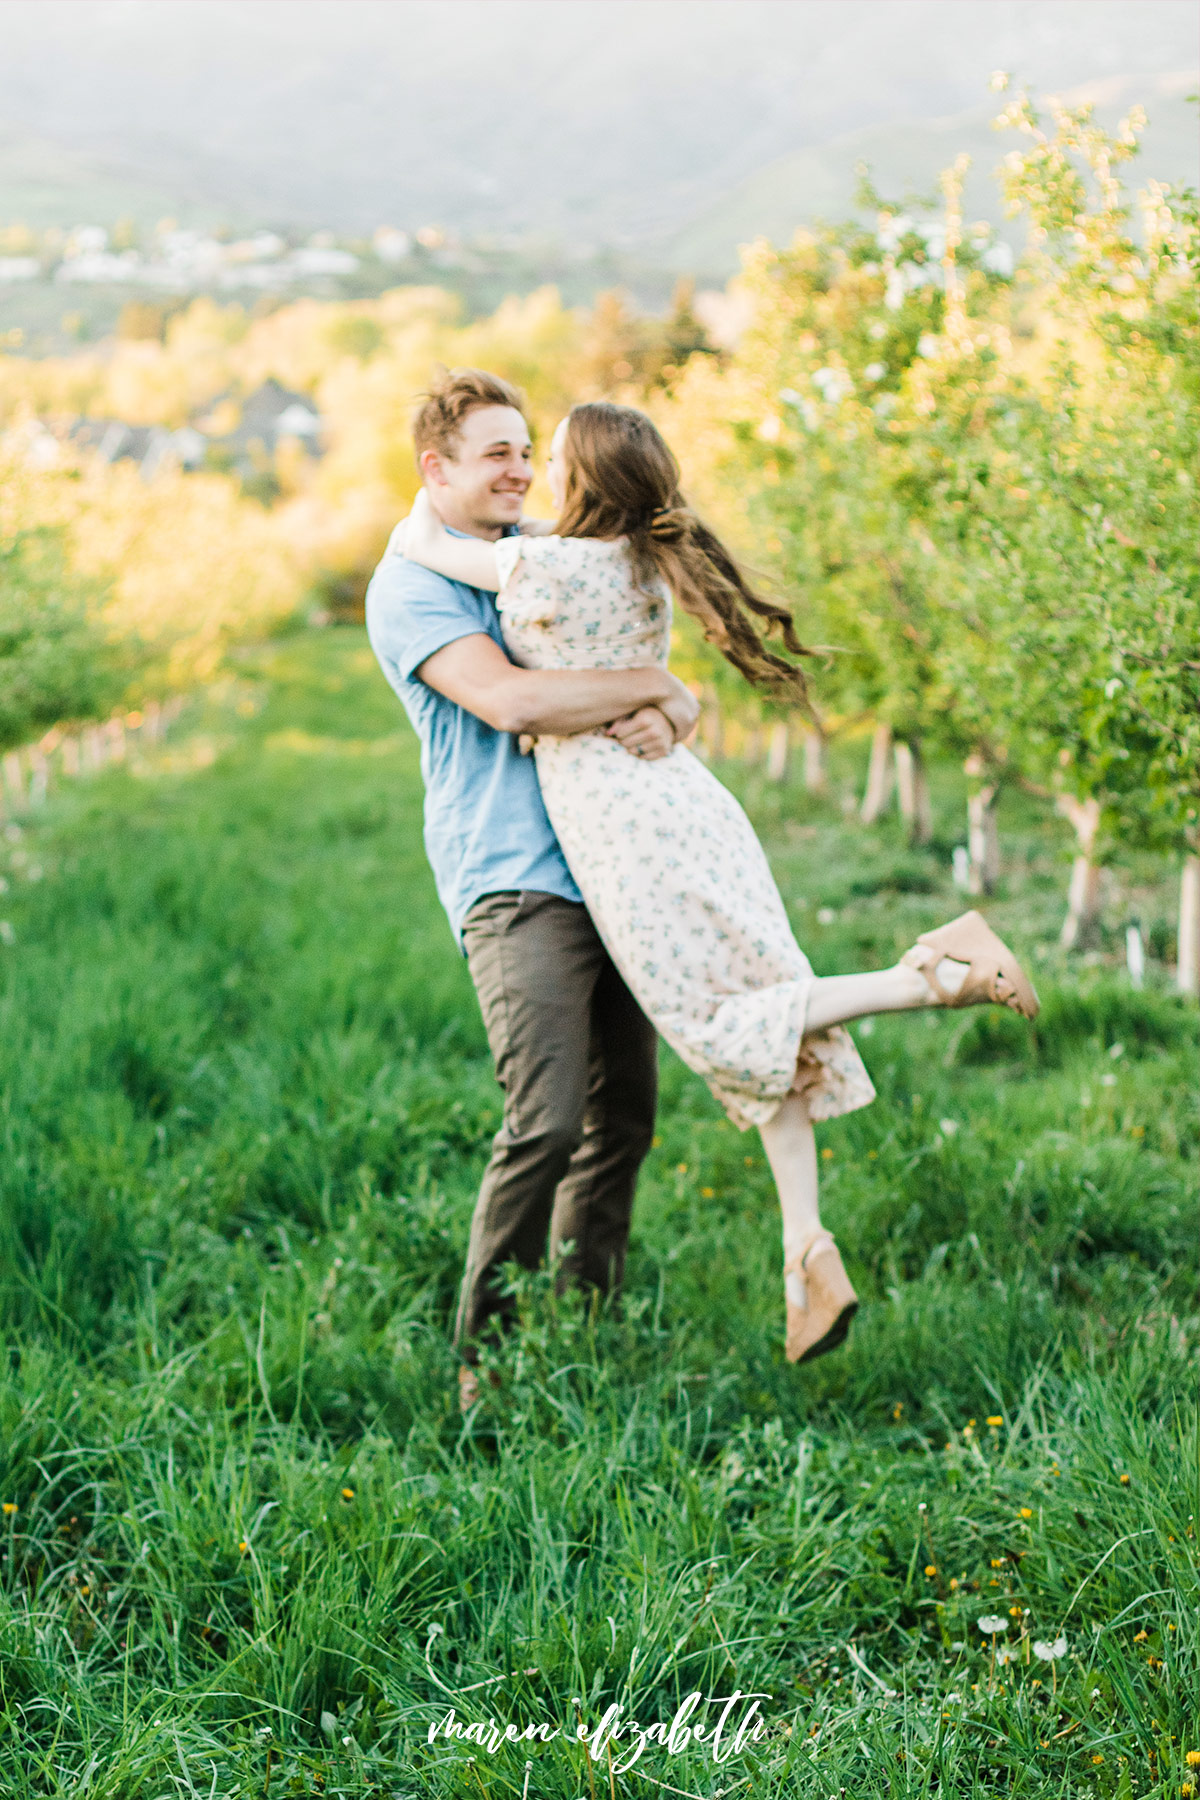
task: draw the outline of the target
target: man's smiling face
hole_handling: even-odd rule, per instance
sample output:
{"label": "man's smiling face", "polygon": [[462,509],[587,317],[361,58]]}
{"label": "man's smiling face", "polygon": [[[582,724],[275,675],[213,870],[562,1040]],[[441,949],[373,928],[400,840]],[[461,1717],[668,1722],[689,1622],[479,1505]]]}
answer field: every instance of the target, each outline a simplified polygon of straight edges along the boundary
{"label": "man's smiling face", "polygon": [[425,450],[420,459],[421,472],[435,510],[447,526],[482,538],[499,539],[505,528],[519,522],[526,493],[532,481],[531,442],[527,424],[520,411],[500,404],[474,407],[462,420],[452,457],[436,450]]}

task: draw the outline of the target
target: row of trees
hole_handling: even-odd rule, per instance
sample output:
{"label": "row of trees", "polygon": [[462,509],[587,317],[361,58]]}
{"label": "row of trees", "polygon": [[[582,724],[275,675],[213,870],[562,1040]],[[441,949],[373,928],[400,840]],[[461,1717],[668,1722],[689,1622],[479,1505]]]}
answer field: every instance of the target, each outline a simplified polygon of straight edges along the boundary
{"label": "row of trees", "polygon": [[1052,797],[1078,834],[1063,943],[1076,943],[1098,907],[1098,868],[1118,843],[1155,847],[1183,858],[1179,979],[1196,991],[1200,885],[1200,613],[1196,561],[1197,338],[1195,197],[1149,185],[1136,229],[1117,174],[1136,146],[1138,119],[1110,138],[1082,110],[1055,107],[1046,126],[1023,96],[1002,117],[1022,140],[1002,169],[1010,210],[1025,216],[1029,246],[1012,279],[990,271],[986,228],[966,228],[961,211],[962,163],[945,174],[942,218],[926,229],[877,198],[877,228],[804,236],[786,250],[756,245],[742,277],[754,321],[724,368],[692,366],[662,419],[686,454],[692,486],[795,603],[807,642],[835,647],[814,678],[818,733],[871,719],[877,724],[864,816],[878,810],[893,739],[915,835],[928,829],[921,770],[930,751],[960,757],[968,777],[972,886],[984,892],[996,875],[995,804],[1015,783]]}

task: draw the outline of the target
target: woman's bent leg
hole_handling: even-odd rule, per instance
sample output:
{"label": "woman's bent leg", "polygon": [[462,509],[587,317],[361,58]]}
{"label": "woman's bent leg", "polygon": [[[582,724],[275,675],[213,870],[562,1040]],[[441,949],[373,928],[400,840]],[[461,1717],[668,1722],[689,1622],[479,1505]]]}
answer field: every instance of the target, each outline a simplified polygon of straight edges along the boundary
{"label": "woman's bent leg", "polygon": [[787,1323],[786,1355],[791,1362],[805,1360],[833,1349],[844,1340],[858,1303],[831,1235],[821,1227],[818,1202],[818,1168],[813,1127],[805,1098],[799,1094],[786,1095],[773,1119],[759,1129],[777,1187],[782,1212]]}
{"label": "woman's bent leg", "polygon": [[777,1189],[782,1213],[784,1262],[803,1255],[813,1237],[821,1228],[818,1200],[818,1167],[814,1129],[804,1097],[798,1094],[788,1094],[771,1120],[760,1128],[760,1134]]}

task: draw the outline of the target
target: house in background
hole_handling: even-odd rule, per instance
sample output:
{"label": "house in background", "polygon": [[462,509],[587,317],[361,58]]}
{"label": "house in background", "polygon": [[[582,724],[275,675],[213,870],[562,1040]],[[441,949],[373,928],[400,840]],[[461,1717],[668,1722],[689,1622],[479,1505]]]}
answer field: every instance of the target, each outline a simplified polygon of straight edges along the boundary
{"label": "house in background", "polygon": [[216,400],[206,414],[195,419],[195,426],[222,463],[245,476],[257,475],[273,464],[276,452],[285,441],[297,442],[310,457],[320,457],[322,420],[308,395],[288,389],[271,377],[242,400],[228,394]]}
{"label": "house in background", "polygon": [[275,453],[286,442],[298,444],[310,459],[322,455],[321,418],[310,398],[270,378],[244,398],[226,394],[213,402],[187,426],[174,430],[159,426],[134,426],[120,420],[77,417],[68,427],[66,437],[76,447],[90,451],[107,464],[132,460],[147,481],[166,467],[190,471],[212,466],[236,472],[245,480],[261,481],[274,467]]}
{"label": "house in background", "polygon": [[93,451],[102,461],[110,464],[126,460],[134,462],[147,481],[164,468],[198,469],[204,464],[208,442],[190,425],[174,431],[160,426],[132,426],[122,421],[81,417],[73,421],[67,432],[68,440],[79,448]]}

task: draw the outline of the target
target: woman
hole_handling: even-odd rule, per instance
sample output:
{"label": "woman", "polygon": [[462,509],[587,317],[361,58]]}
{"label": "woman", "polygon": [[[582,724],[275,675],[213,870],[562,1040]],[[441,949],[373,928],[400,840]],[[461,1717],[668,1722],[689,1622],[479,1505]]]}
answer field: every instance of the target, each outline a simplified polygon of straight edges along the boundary
{"label": "woman", "polygon": [[[783,1224],[788,1359],[798,1361],[824,1353],[843,1341],[858,1303],[832,1236],[821,1226],[813,1122],[868,1105],[875,1092],[844,1022],[875,1012],[998,1001],[1032,1018],[1039,1003],[1014,955],[974,912],[921,937],[893,969],[818,979],[795,940],[763,851],[741,807],[703,764],[681,745],[660,759],[637,759],[602,731],[571,738],[538,739],[535,756],[545,804],[570,869],[610,954],[649,1019],[742,1128],[757,1125],[778,1188]],[[553,435],[549,476],[559,521],[495,543],[449,535],[422,494],[407,525],[403,553],[450,578],[496,592],[506,645],[515,661],[529,667],[638,667],[668,660],[672,595],[749,681],[776,694],[804,699],[800,670],[766,646],[758,621],[779,632],[788,651],[803,655],[789,613],[754,594],[731,556],[682,499],[677,463],[651,420],[633,408],[593,402],[575,408]]]}

